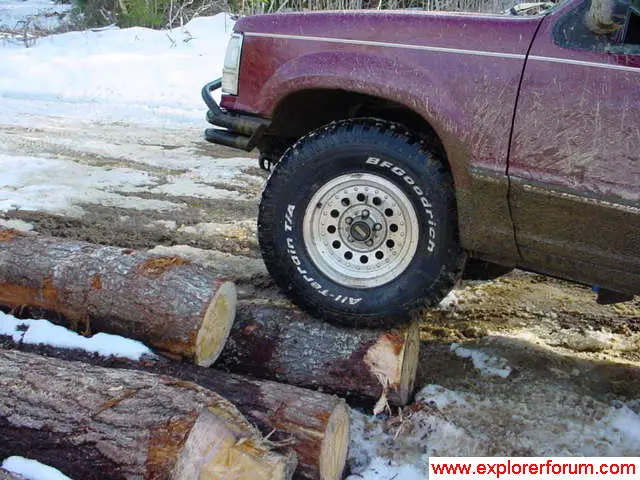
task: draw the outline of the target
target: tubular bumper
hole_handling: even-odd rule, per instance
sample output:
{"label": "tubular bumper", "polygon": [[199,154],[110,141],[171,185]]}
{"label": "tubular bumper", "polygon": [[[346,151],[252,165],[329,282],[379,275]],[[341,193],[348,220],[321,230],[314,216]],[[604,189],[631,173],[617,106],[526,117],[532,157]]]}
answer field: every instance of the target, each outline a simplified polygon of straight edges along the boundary
{"label": "tubular bumper", "polygon": [[255,147],[258,140],[271,123],[269,120],[245,114],[232,113],[221,109],[211,95],[211,92],[220,88],[223,80],[220,78],[205,85],[202,90],[202,98],[209,108],[206,117],[208,122],[215,126],[224,128],[225,130],[214,128],[206,129],[204,134],[205,138],[209,142],[243,150],[250,151]]}

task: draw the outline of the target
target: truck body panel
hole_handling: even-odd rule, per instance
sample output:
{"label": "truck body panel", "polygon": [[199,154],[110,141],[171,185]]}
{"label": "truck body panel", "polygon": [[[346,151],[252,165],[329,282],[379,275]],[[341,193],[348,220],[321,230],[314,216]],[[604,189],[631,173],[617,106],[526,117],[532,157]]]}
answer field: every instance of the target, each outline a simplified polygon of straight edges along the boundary
{"label": "truck body panel", "polygon": [[630,46],[620,53],[592,32],[580,31],[586,11],[585,5],[570,3],[545,18],[533,44],[523,77],[515,119],[509,169],[512,185],[511,205],[522,263],[558,272],[565,276],[598,285],[605,284],[624,292],[639,291],[640,283],[633,275],[640,276],[640,45]]}

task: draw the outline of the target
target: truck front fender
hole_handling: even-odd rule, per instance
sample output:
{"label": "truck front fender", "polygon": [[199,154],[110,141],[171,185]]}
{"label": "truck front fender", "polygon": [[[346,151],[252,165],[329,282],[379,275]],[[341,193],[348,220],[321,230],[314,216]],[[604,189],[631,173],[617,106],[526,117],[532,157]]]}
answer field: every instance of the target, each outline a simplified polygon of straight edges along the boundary
{"label": "truck front fender", "polygon": [[432,69],[416,69],[416,63],[411,64],[395,59],[373,55],[341,51],[312,53],[294,58],[282,64],[265,82],[257,96],[259,103],[258,110],[271,117],[279,104],[290,95],[300,91],[321,89],[340,90],[368,95],[396,102],[420,115],[436,132],[443,142],[457,186],[468,185],[469,156],[465,154],[462,132],[469,131],[464,124],[465,116],[449,89],[447,83]]}

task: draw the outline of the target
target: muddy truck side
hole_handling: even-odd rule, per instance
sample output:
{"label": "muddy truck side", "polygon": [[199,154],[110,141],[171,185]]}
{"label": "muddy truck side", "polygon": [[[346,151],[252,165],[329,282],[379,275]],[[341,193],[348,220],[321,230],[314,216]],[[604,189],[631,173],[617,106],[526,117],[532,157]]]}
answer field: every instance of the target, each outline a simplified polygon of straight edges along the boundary
{"label": "muddy truck side", "polygon": [[[517,267],[594,286],[600,302],[628,301],[640,292],[640,10],[622,0],[570,0],[534,17],[405,11],[366,11],[276,14],[244,18],[237,22],[228,46],[222,78],[204,87],[202,96],[209,107],[206,140],[244,150],[259,149],[261,167],[273,170],[263,192],[258,221],[259,242],[267,268],[280,287],[300,306],[324,319],[348,325],[381,325],[404,320],[417,308],[438,304],[462,275],[489,278]],[[210,95],[222,87],[220,106]]]}

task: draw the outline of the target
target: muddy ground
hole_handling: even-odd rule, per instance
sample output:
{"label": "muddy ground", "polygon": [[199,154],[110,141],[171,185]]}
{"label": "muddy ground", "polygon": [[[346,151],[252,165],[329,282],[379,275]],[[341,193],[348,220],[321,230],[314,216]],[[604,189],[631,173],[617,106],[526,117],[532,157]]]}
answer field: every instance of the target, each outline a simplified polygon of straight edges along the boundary
{"label": "muddy ground", "polygon": [[[524,455],[572,453],[628,455],[640,451],[640,433],[618,443],[597,429],[619,405],[636,415],[640,414],[640,300],[611,306],[596,305],[594,293],[585,287],[530,273],[517,271],[491,282],[464,282],[440,308],[422,313],[422,351],[417,387],[432,385],[465,398],[465,402],[440,404],[432,399],[432,414],[456,427],[456,434],[445,434],[441,424],[430,425],[432,452],[446,454],[491,454]],[[54,171],[42,175],[25,171],[12,191],[14,208],[8,208],[5,200],[0,223],[20,228],[32,228],[40,233],[130,248],[146,248],[184,255],[198,262],[213,265],[237,280],[241,296],[278,296],[260,258],[255,225],[260,191],[267,174],[258,169],[255,157],[205,143],[198,130],[190,128],[143,127],[124,124],[84,124],[78,119],[51,118],[46,127],[34,128],[0,125],[0,156],[41,160],[45,166],[54,161]],[[510,369],[506,378],[492,374],[455,351],[455,343],[484,354],[496,365]],[[412,448],[385,447],[389,457],[401,452],[402,461],[412,461],[411,448],[418,457],[422,443],[414,443]],[[395,438],[401,443],[422,426],[415,424]],[[36,203],[29,189],[47,182]],[[619,422],[611,420],[612,438],[621,438]],[[145,181],[120,182],[119,172]],[[86,174],[85,183],[72,178]]]}

